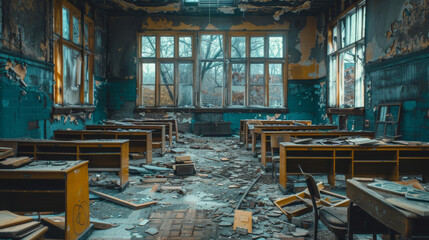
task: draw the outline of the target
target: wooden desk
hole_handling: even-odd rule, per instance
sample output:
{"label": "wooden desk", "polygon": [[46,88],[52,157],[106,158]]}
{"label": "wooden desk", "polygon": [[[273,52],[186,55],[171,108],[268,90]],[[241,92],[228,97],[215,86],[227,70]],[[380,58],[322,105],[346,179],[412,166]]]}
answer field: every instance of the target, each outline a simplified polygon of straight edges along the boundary
{"label": "wooden desk", "polygon": [[168,140],[169,146],[170,148],[174,147],[172,145],[173,127],[173,124],[168,122],[133,122],[132,124],[140,126],[145,125],[154,125],[165,126],[166,136],[166,140]]}
{"label": "wooden desk", "polygon": [[[392,197],[392,195],[381,191],[376,191],[368,188],[365,183],[359,182],[353,179],[348,179],[346,185],[347,197],[356,205],[377,220],[394,231],[401,234],[404,238],[409,239],[413,236],[426,236],[420,239],[429,239],[429,217],[424,217],[408,211],[399,208],[387,202],[386,198]],[[355,221],[365,221],[365,219],[359,218]],[[353,221],[353,215],[348,217]]]}
{"label": "wooden desk", "polygon": [[[266,167],[266,162],[271,162],[271,156],[267,156],[267,153],[270,152],[270,145],[270,140],[272,136],[279,135],[287,134],[294,138],[335,138],[343,136],[358,136],[372,138],[374,137],[374,132],[360,132],[338,131],[266,131],[262,130],[260,134],[261,134],[261,166]],[[256,141],[252,141],[252,151],[254,155],[257,155]]]}
{"label": "wooden desk", "polygon": [[348,145],[324,145],[318,144],[304,145],[285,142],[280,143],[279,183],[281,188],[286,191],[287,175],[300,175],[301,173],[298,167],[298,163],[305,172],[312,173],[328,174],[328,183],[335,187],[335,173],[342,173],[346,175],[346,178],[361,177],[383,177],[392,180],[398,180],[400,175],[423,175],[423,181],[429,181],[429,145],[390,145],[370,146]]}
{"label": "wooden desk", "polygon": [[257,125],[271,125],[278,124],[294,126],[300,126],[294,124],[300,124],[311,125],[312,121],[310,120],[266,120],[252,119],[248,119],[246,120],[240,120],[240,139],[241,141],[242,139],[245,144],[247,149],[247,144],[250,139],[249,134],[250,136],[249,126],[251,122],[257,122]]}
{"label": "wooden desk", "polygon": [[109,171],[118,172],[120,180],[120,188],[121,190],[125,189],[129,182],[129,140],[98,140],[76,141],[43,140],[29,139],[0,139],[0,145],[7,145],[12,143],[17,145],[17,149],[16,151],[18,156],[27,156],[32,157],[36,160],[56,160],[60,159],[65,160],[89,160],[89,171]]}
{"label": "wooden desk", "polygon": [[65,212],[65,232],[64,239],[68,240],[72,240],[80,238],[85,239],[92,230],[90,226],[88,176],[88,161],[36,161],[35,162],[17,169],[0,169],[0,205],[2,209],[6,209],[17,212],[46,212],[50,211],[61,212]]}
{"label": "wooden desk", "polygon": [[119,125],[86,125],[86,130],[151,130],[152,132],[152,149],[161,149],[161,155],[164,155],[166,152],[165,143],[166,139],[166,135],[165,126],[153,125],[135,125],[131,126]]}
{"label": "wooden desk", "polygon": [[54,140],[83,140],[106,139],[114,139],[118,140],[123,139],[128,139],[130,143],[129,144],[129,152],[140,153],[146,153],[146,164],[152,163],[152,132],[145,130],[126,131],[104,130],[54,130]]}
{"label": "wooden desk", "polygon": [[[331,130],[336,130],[338,127],[335,125],[309,125],[305,126],[287,125],[253,125],[253,127],[250,131],[252,145],[256,144],[257,137],[263,132],[261,131],[312,131]],[[246,148],[248,148],[248,142],[246,142]]]}
{"label": "wooden desk", "polygon": [[171,123],[172,125],[172,130],[174,133],[176,137],[176,140],[179,140],[179,132],[178,123],[176,119],[152,119],[146,118],[148,119],[125,119],[120,121],[124,122],[128,122],[132,123],[139,122],[162,122]]}

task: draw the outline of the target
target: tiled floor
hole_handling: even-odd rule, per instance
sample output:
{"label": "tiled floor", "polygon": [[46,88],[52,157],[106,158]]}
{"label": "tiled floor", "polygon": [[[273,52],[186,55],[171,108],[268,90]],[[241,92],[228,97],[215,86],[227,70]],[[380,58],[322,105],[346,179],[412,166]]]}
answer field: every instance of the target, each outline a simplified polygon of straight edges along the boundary
{"label": "tiled floor", "polygon": [[208,218],[205,212],[201,210],[176,210],[172,211],[157,211],[151,214],[149,218],[150,222],[149,227],[153,227],[158,229],[160,231],[157,234],[147,238],[148,239],[186,239],[184,240],[193,239],[213,239],[216,235],[216,224],[212,220]]}

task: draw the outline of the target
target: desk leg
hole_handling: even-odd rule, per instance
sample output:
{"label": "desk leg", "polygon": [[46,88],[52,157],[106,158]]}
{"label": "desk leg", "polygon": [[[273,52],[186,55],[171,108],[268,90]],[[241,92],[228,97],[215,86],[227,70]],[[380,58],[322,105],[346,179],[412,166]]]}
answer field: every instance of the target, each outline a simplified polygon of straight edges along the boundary
{"label": "desk leg", "polygon": [[266,134],[262,133],[264,134],[261,134],[261,165],[264,167],[266,167]]}
{"label": "desk leg", "polygon": [[65,240],[73,240],[78,239],[81,235],[85,233],[90,226],[89,204],[88,169],[88,165],[83,166],[67,174],[66,187],[66,205]]}
{"label": "desk leg", "polygon": [[252,136],[252,152],[254,157],[257,157],[256,148],[256,137],[255,135],[257,134],[253,133]]}
{"label": "desk leg", "polygon": [[280,152],[279,171],[279,184],[282,191],[286,192],[287,177],[286,170],[286,150],[284,147],[280,147]]}
{"label": "desk leg", "polygon": [[152,162],[152,135],[150,132],[147,136],[146,134],[147,139],[146,140],[146,164],[151,164]]}

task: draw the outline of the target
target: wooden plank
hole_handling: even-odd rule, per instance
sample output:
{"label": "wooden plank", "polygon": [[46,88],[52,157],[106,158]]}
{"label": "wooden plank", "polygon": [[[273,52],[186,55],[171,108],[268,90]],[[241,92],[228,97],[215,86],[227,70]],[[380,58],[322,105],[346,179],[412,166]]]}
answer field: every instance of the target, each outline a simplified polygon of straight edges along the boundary
{"label": "wooden plank", "polygon": [[48,231],[48,227],[43,227],[29,235],[24,238],[21,239],[23,240],[32,240],[43,239],[44,234]]}
{"label": "wooden plank", "polygon": [[235,210],[233,229],[234,230],[236,230],[237,227],[239,227],[247,229],[248,233],[252,233],[252,212],[248,211],[239,210]]}
{"label": "wooden plank", "polygon": [[15,238],[19,235],[33,228],[34,228],[40,224],[41,223],[33,221],[31,222],[30,222],[13,226],[0,229],[0,238]]}
{"label": "wooden plank", "polygon": [[157,201],[154,201],[140,204],[136,204],[125,201],[103,193],[95,191],[90,189],[89,192],[94,195],[101,197],[101,198],[106,200],[131,209],[136,210],[143,208],[148,207],[152,205],[157,203]]}
{"label": "wooden plank", "polygon": [[142,183],[165,183],[169,180],[166,178],[147,178],[143,180],[142,179]]}
{"label": "wooden plank", "polygon": [[427,202],[410,200],[402,197],[400,198],[387,198],[386,201],[396,206],[422,216],[429,216],[429,203]]}
{"label": "wooden plank", "polygon": [[13,155],[14,153],[12,148],[4,147],[0,147],[0,159],[2,159]]}
{"label": "wooden plank", "polygon": [[28,157],[18,157],[14,158],[8,158],[5,160],[0,162],[0,168],[17,168],[26,164],[32,161],[32,159]]}
{"label": "wooden plank", "polygon": [[1,211],[0,212],[0,228],[3,228],[20,224],[32,221],[33,219],[30,217],[23,216],[17,215],[9,211],[5,210]]}

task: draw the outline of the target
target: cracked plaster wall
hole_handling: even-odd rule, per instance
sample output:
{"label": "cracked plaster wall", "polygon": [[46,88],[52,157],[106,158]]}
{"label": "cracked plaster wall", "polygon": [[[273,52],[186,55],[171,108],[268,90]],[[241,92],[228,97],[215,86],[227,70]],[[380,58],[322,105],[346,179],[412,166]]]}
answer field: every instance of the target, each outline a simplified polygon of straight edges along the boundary
{"label": "cracked plaster wall", "polygon": [[[2,70],[0,76],[0,137],[16,138],[14,137],[51,138],[54,129],[82,129],[85,124],[96,124],[107,117],[107,100],[106,65],[107,19],[103,13],[90,7],[86,7],[87,12],[95,21],[95,40],[94,97],[96,110],[91,114],[69,114],[53,115],[52,111],[53,103],[53,60],[50,39],[53,23],[51,11],[51,0],[25,0],[20,1],[10,0],[2,0],[2,33],[0,41],[0,66]],[[21,83],[16,77],[4,72],[5,66],[9,62],[27,67],[20,75],[25,85]],[[76,0],[72,2],[79,7],[80,1]]]}

